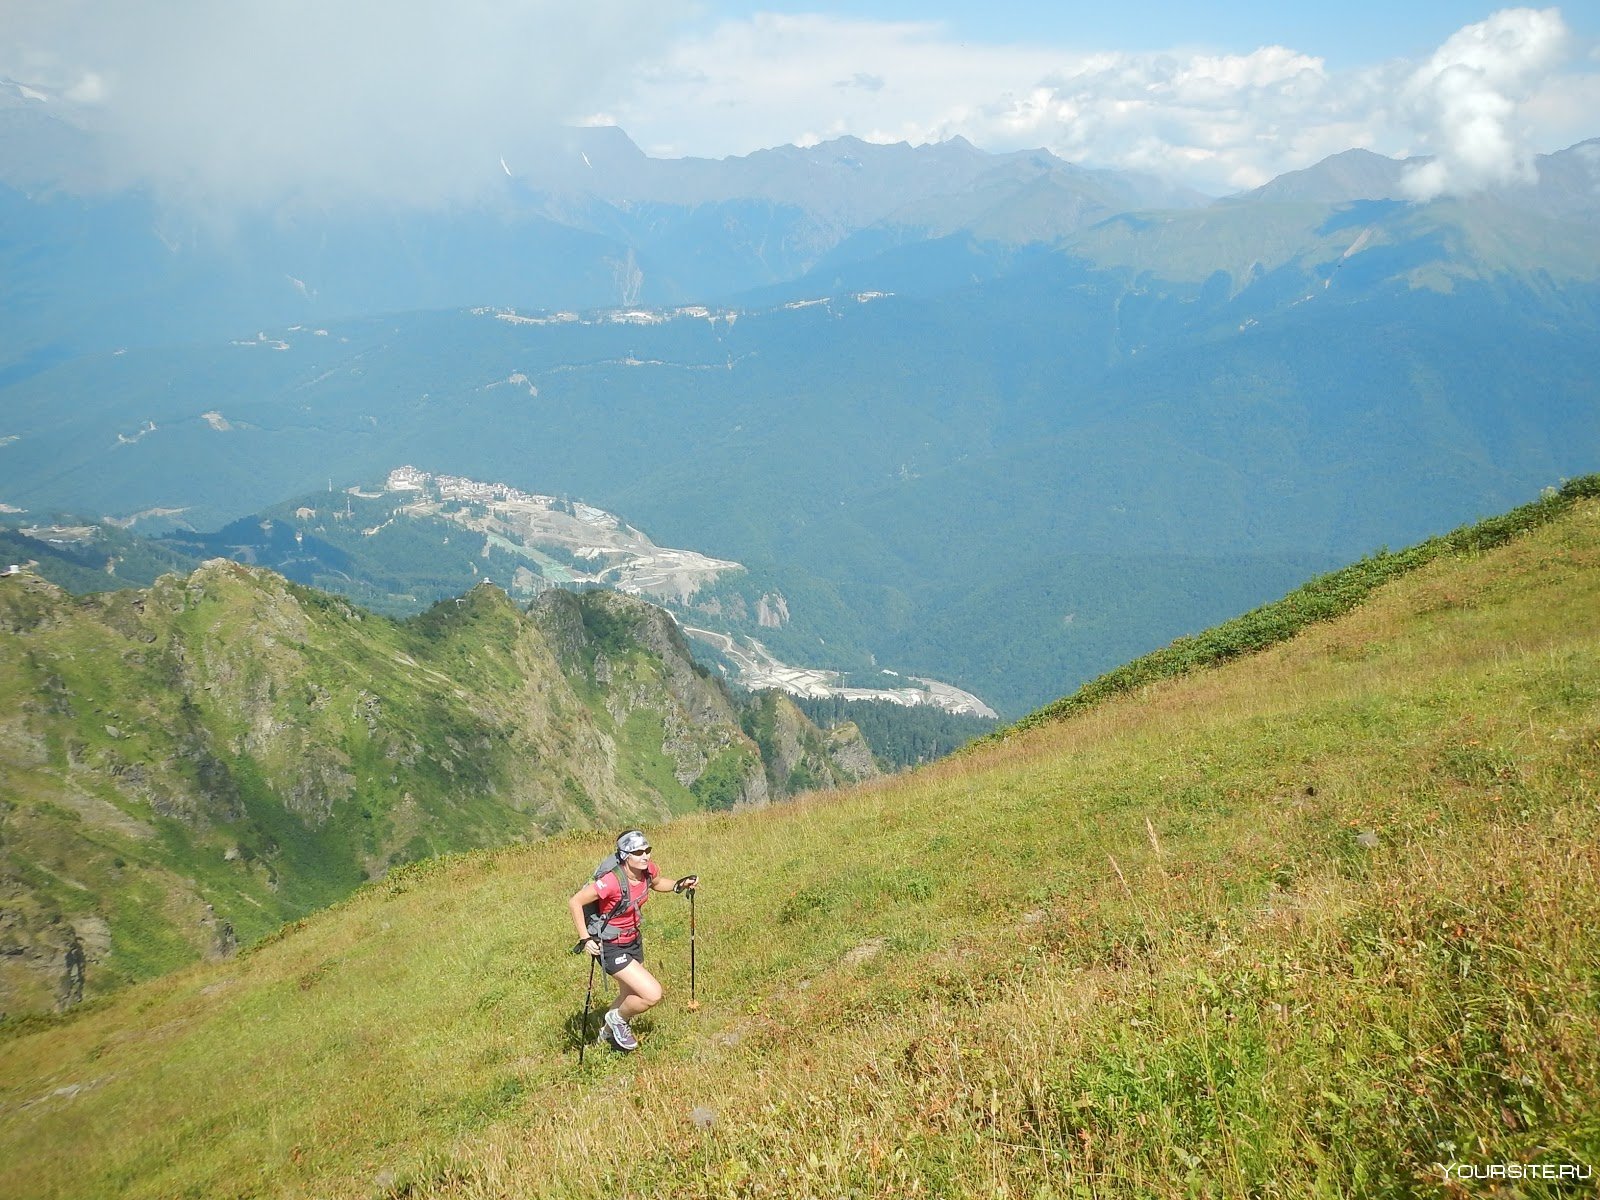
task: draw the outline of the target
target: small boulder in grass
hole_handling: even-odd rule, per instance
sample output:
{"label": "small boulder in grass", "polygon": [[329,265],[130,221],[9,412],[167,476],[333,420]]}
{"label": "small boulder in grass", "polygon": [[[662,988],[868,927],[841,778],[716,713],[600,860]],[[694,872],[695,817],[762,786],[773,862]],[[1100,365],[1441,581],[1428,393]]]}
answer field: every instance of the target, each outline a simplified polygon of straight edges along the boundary
{"label": "small boulder in grass", "polygon": [[1359,832],[1355,840],[1357,845],[1365,849],[1376,849],[1379,844],[1379,837],[1376,831],[1369,829]]}
{"label": "small boulder in grass", "polygon": [[716,1121],[716,1115],[713,1111],[697,1105],[689,1114],[689,1119],[698,1129],[705,1130],[710,1128]]}

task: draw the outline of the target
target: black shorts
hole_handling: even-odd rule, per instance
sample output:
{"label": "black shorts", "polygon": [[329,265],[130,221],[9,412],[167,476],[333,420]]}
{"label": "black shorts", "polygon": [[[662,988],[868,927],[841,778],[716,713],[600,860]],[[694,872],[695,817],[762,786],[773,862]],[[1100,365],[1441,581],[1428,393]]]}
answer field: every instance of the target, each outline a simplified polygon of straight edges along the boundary
{"label": "black shorts", "polygon": [[645,960],[641,937],[629,942],[603,942],[601,959],[603,967],[607,975],[613,975],[635,962],[641,963]]}

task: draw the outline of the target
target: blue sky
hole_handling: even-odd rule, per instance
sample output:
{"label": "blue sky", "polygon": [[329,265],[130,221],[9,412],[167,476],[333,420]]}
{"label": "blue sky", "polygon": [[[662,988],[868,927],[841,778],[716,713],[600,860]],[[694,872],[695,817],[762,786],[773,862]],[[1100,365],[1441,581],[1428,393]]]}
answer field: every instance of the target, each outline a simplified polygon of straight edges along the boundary
{"label": "blue sky", "polygon": [[[839,3],[832,0],[779,0],[759,5],[723,0],[707,5],[702,20],[746,19],[760,11],[794,14],[823,13],[837,18],[941,22],[960,40],[986,43],[1043,42],[1069,49],[1147,51],[1193,46],[1240,53],[1274,42],[1324,57],[1333,68],[1354,67],[1388,58],[1426,55],[1462,26],[1484,19],[1495,6],[1447,0],[1345,0],[1341,3],[1285,3],[1281,0],[1234,0],[1230,3],[1198,4],[1181,0],[1145,0],[1139,3],[1051,3],[1046,0],[986,4],[963,0],[878,0],[872,3]],[[1595,6],[1568,4],[1562,7],[1567,23],[1592,37],[1597,31]]]}
{"label": "blue sky", "polygon": [[952,0],[775,0],[760,4],[719,0],[406,0],[264,0],[246,5],[194,0],[0,0],[0,74],[25,101],[102,131],[119,174],[176,195],[216,204],[270,204],[287,195],[324,204],[364,198],[423,206],[470,200],[527,166],[550,125],[617,124],[651,155],[721,157],[842,136],[917,144],[961,136],[991,151],[1042,148],[1082,165],[1146,171],[1215,195],[1243,190],[1351,147],[1437,160],[1418,182],[1419,194],[1457,193],[1530,178],[1535,157],[1600,135],[1600,5],[1513,7],[1425,0],[1358,0],[1316,5],[1245,0],[1202,6],[1170,0],[1094,4]]}

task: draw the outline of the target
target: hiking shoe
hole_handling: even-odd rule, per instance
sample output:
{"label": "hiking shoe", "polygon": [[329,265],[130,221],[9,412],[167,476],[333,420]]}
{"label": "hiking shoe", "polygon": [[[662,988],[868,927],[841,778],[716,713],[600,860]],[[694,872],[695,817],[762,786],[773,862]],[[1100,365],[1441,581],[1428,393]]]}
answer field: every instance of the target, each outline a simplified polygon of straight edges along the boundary
{"label": "hiking shoe", "polygon": [[606,1030],[609,1034],[614,1045],[620,1050],[631,1052],[638,1048],[638,1042],[628,1023],[614,1009],[606,1011],[604,1019]]}

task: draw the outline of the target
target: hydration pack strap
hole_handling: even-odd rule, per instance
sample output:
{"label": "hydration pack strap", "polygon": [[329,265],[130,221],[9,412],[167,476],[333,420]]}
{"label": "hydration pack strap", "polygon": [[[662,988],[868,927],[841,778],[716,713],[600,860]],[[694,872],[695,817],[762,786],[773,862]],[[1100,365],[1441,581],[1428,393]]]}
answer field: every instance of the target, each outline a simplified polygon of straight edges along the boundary
{"label": "hydration pack strap", "polygon": [[590,935],[604,941],[614,941],[621,934],[612,922],[635,907],[631,893],[631,887],[624,868],[620,864],[611,871],[620,886],[620,898],[610,911],[603,914],[598,913],[589,921]]}

